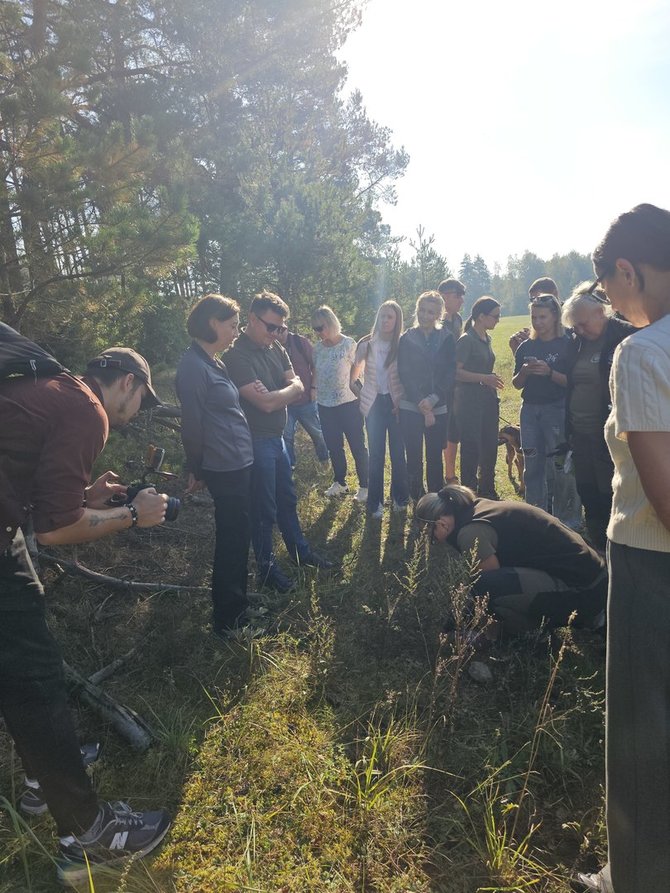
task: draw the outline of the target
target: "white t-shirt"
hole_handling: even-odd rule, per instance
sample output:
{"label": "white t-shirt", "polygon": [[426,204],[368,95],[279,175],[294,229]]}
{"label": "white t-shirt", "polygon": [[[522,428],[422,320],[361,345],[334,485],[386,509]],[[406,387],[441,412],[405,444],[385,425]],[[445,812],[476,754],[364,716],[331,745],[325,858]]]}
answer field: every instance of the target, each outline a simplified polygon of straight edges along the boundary
{"label": "white t-shirt", "polygon": [[665,552],[670,552],[670,531],[661,522],[645,494],[627,442],[628,432],[670,432],[670,314],[625,339],[616,350],[611,371],[612,410],[605,426],[605,436],[615,467],[613,482],[613,504],[607,535],[614,542],[642,549]]}
{"label": "white t-shirt", "polygon": [[374,356],[377,394],[388,394],[390,390],[389,374],[388,369],[385,365],[391,346],[391,342],[373,338],[370,343],[372,352]]}

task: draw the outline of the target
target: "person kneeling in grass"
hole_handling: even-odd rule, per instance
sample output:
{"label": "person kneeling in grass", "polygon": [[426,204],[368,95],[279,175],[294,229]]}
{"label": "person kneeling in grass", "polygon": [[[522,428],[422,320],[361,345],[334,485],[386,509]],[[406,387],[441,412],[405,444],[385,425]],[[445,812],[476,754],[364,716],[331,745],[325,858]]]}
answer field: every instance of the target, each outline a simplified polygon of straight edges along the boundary
{"label": "person kneeling in grass", "polygon": [[603,624],[607,592],[607,572],[605,562],[580,536],[543,510],[518,501],[477,498],[470,488],[450,484],[438,492],[427,494],[417,502],[416,520],[430,525],[433,542],[447,542],[463,553],[474,553],[479,575],[472,588],[474,596],[489,595],[489,610],[501,624],[503,633],[517,634],[536,629],[546,622],[551,628],[566,625],[574,611],[577,626],[597,628]]}

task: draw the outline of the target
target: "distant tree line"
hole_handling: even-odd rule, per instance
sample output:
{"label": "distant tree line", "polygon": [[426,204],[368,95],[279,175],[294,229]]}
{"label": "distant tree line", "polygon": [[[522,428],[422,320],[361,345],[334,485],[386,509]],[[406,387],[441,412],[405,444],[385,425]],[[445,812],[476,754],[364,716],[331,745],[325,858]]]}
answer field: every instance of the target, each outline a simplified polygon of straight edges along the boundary
{"label": "distant tree line", "polygon": [[434,248],[435,236],[427,234],[423,226],[418,226],[415,238],[408,242],[414,253],[407,259],[402,259],[397,244],[387,256],[380,275],[388,292],[399,300],[406,312],[411,313],[416,296],[422,291],[436,287],[442,279],[455,276],[466,285],[465,311],[469,311],[476,298],[489,293],[500,301],[507,315],[526,314],[528,309],[528,287],[536,278],[548,276],[555,280],[563,299],[567,298],[577,284],[593,277],[593,271],[590,257],[573,251],[565,255],[555,254],[546,261],[528,250],[520,256],[509,256],[505,268],[496,263],[492,273],[481,255],[465,254],[458,268],[451,271],[446,259]]}

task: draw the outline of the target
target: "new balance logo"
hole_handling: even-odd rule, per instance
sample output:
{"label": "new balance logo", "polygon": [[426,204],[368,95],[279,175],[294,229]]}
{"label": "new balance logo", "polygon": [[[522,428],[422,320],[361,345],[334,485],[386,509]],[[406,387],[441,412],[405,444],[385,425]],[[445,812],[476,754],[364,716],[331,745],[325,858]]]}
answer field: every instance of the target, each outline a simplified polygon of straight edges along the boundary
{"label": "new balance logo", "polygon": [[125,849],[126,842],[128,837],[128,830],[123,832],[117,832],[114,836],[110,844],[109,849],[112,850],[121,850]]}

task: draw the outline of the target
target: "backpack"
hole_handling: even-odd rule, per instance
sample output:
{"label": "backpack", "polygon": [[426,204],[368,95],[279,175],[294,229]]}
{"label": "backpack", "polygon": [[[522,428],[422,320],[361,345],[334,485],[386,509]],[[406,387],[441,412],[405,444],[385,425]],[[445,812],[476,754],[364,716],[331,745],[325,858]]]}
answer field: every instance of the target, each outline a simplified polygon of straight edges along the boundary
{"label": "backpack", "polygon": [[0,322],[0,381],[18,377],[30,376],[34,378],[57,375],[69,371],[44,349],[6,324]]}

